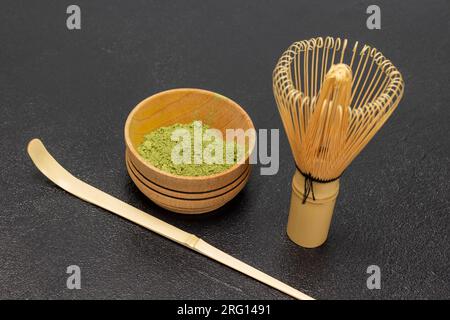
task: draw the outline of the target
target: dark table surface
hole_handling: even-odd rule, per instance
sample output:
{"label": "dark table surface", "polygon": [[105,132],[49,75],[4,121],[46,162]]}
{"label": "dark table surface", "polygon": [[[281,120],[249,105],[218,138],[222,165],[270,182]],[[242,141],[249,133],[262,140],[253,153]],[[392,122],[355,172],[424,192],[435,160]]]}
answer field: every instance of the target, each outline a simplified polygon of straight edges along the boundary
{"label": "dark table surface", "polygon": [[[76,1],[82,12],[82,30],[69,31],[66,27],[68,1],[13,1],[0,4],[0,144],[0,298],[90,298],[285,299],[289,297],[62,191],[37,171],[24,151],[30,138],[40,137],[54,156],[70,171],[87,182],[139,208],[197,235],[238,258],[319,299],[450,298],[449,278],[449,120],[449,1],[378,1],[381,11],[381,30],[367,30],[366,25],[368,1]],[[283,128],[272,94],[271,73],[278,58],[292,42],[319,36],[339,36],[373,45],[390,58],[403,74],[406,85],[404,97],[395,113],[344,174],[328,241],[316,250],[303,249],[293,244],[285,233],[294,165],[285,133],[280,134],[280,170],[276,176],[263,176],[255,169],[247,187],[231,202],[214,213],[197,216],[178,215],[159,208],[141,194],[127,175],[124,162],[123,126],[128,113],[141,99],[163,90],[179,87],[204,88],[224,94],[241,104],[252,118],[257,128]],[[66,267],[77,264],[81,269],[82,290],[68,290]],[[381,267],[381,290],[369,290],[366,285],[368,265]]]}

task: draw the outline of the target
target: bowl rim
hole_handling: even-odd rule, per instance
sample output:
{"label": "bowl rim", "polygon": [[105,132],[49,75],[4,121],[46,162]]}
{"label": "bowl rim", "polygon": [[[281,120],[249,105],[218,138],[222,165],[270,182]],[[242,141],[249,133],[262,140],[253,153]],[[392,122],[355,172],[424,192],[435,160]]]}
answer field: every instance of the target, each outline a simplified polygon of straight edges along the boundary
{"label": "bowl rim", "polygon": [[226,100],[232,105],[233,105],[242,112],[249,122],[252,129],[256,131],[252,119],[244,109],[237,103],[233,100],[219,93],[208,90],[195,88],[173,88],[156,93],[144,99],[137,104],[128,115],[125,124],[124,131],[125,143],[128,150],[145,166],[159,174],[178,179],[188,181],[197,180],[214,179],[228,174],[247,162],[250,156],[254,151],[256,142],[256,138],[254,139],[244,160],[242,163],[237,163],[231,167],[221,172],[212,175],[194,176],[185,176],[173,174],[162,170],[156,167],[144,159],[137,151],[132,144],[129,135],[129,130],[133,116],[142,106],[150,100],[159,96],[181,91],[190,92],[198,92],[217,95]]}

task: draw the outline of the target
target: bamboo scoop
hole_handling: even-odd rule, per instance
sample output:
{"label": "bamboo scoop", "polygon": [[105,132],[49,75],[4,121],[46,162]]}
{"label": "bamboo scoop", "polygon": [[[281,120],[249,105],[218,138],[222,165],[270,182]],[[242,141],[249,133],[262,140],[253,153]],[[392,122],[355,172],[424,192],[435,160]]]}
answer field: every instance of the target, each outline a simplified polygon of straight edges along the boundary
{"label": "bamboo scoop", "polygon": [[48,178],[57,185],[68,192],[86,201],[96,205],[120,216],[171,240],[187,247],[206,256],[272,287],[297,299],[304,300],[314,300],[313,298],[254,268],[216,248],[194,235],[186,232],[148,214],[102,191],[82,181],[75,177],[62,167],[48,152],[42,142],[38,139],[34,139],[29,142],[27,149],[29,155],[37,168]]}

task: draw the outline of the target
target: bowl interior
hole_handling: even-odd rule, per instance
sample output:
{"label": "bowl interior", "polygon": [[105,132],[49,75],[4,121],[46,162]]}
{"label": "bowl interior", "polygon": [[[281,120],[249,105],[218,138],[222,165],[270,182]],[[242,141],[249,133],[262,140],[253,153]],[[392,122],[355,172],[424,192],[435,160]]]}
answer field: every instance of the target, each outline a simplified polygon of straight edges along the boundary
{"label": "bowl interior", "polygon": [[[133,111],[129,115],[125,129],[125,135],[128,143],[136,150],[143,141],[146,134],[160,127],[172,125],[178,123],[186,124],[198,119],[212,128],[218,129],[222,132],[225,140],[226,129],[241,129],[245,130],[254,128],[252,121],[244,110],[235,102],[219,94],[205,90],[195,89],[176,89],[165,91],[152,96],[139,103]],[[251,152],[254,145],[254,138],[247,138],[246,143]]]}

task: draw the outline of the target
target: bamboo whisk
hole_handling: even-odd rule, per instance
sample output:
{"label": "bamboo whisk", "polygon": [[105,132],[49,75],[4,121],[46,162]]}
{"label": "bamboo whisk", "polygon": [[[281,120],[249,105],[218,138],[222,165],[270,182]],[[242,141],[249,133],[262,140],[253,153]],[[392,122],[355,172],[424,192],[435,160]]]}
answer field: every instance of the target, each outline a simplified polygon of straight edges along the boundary
{"label": "bamboo whisk", "polygon": [[376,49],[366,45],[358,50],[358,42],[347,52],[347,39],[328,37],[324,39],[320,37],[294,43],[284,53],[279,60],[273,73],[273,85],[274,95],[293,154],[297,169],[293,179],[293,188],[288,225],[288,234],[293,241],[304,247],[315,247],[320,245],[326,240],[336,197],[339,189],[339,179],[345,169],[367,144],[396,108],[403,94],[404,86],[402,76],[395,66]]}

